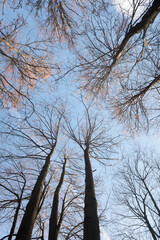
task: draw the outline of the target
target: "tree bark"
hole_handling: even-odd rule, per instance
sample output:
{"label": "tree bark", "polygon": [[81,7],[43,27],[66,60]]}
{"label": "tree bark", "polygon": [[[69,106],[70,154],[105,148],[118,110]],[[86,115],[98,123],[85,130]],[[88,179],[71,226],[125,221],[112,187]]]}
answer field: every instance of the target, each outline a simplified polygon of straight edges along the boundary
{"label": "tree bark", "polygon": [[[57,240],[60,227],[61,223],[61,221],[59,225],[58,220],[58,213],[59,197],[59,193],[63,183],[65,172],[66,160],[67,162],[66,157],[63,165],[63,168],[59,182],[57,186],[54,194],[52,207],[50,219],[49,228],[49,235],[48,240]],[[62,210],[63,212],[63,209]]]}
{"label": "tree bark", "polygon": [[56,144],[55,142],[55,144],[46,158],[45,163],[40,173],[36,182],[33,190],[32,191],[30,199],[28,203],[22,220],[16,237],[16,240],[30,240],[31,238],[32,230],[34,226],[35,221],[37,216],[37,212],[38,210],[42,192],[43,186],[48,169],[50,164],[50,160],[55,148]]}
{"label": "tree bark", "polygon": [[93,178],[91,165],[88,150],[88,148],[86,148],[84,152],[85,168],[85,199],[84,218],[84,235],[83,240],[100,240],[100,236],[99,223],[97,211],[97,204],[94,187],[94,182]]}
{"label": "tree bark", "polygon": [[11,240],[13,236],[17,221],[19,212],[21,206],[22,198],[26,182],[25,180],[23,187],[21,191],[21,194],[19,198],[18,199],[18,203],[15,214],[14,213],[14,218],[10,232],[8,239],[9,240]]}

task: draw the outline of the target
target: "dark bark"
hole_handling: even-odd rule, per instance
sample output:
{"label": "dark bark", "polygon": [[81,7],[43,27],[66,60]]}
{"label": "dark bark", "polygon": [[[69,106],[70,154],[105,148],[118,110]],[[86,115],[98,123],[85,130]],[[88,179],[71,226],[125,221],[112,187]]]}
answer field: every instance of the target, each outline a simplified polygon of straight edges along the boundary
{"label": "dark bark", "polygon": [[97,211],[97,204],[94,187],[94,182],[93,178],[91,165],[88,150],[88,148],[86,148],[84,152],[85,168],[85,199],[84,218],[84,235],[83,239],[86,240],[100,240],[100,236],[99,223]]}
{"label": "dark bark", "polygon": [[56,144],[55,142],[55,144],[46,158],[45,163],[40,173],[36,182],[33,190],[32,191],[31,196],[26,208],[25,213],[21,222],[16,238],[16,240],[30,240],[31,238],[32,231],[36,219],[39,206],[42,192],[43,187],[46,175],[47,174],[50,163],[50,160],[55,148]]}
{"label": "dark bark", "polygon": [[64,179],[65,172],[66,160],[67,162],[66,157],[63,166],[63,168],[59,182],[57,186],[54,194],[52,207],[50,219],[49,228],[49,235],[48,239],[51,240],[57,240],[59,231],[61,224],[63,216],[64,203],[63,205],[61,213],[62,213],[60,217],[60,221],[58,223],[58,213],[59,197],[59,193],[63,183]]}
{"label": "dark bark", "polygon": [[9,240],[11,240],[14,234],[14,232],[16,225],[18,217],[19,211],[21,206],[22,198],[26,182],[25,180],[23,187],[21,191],[21,194],[19,198],[18,199],[18,203],[14,217],[14,218],[10,232],[8,239]]}
{"label": "dark bark", "polygon": [[154,230],[150,224],[150,221],[149,223],[148,219],[146,215],[144,216],[145,222],[152,236],[153,240],[158,240],[158,237],[157,239],[156,234]]}
{"label": "dark bark", "polygon": [[49,190],[49,185],[53,176],[53,173],[50,177],[48,182],[46,183],[48,184],[44,184],[44,188],[41,195],[40,202],[37,213],[37,216],[41,210],[42,207],[47,194]]}
{"label": "dark bark", "polygon": [[106,78],[108,77],[113,68],[117,63],[121,55],[125,49],[130,38],[136,34],[140,33],[143,29],[145,31],[154,20],[160,11],[160,0],[154,0],[153,3],[149,9],[148,7],[148,9],[142,18],[143,19],[134,26],[131,26],[129,30],[125,35],[124,39],[123,40],[118,48],[118,50],[113,60],[113,61],[109,67],[108,65],[108,70],[105,77]]}

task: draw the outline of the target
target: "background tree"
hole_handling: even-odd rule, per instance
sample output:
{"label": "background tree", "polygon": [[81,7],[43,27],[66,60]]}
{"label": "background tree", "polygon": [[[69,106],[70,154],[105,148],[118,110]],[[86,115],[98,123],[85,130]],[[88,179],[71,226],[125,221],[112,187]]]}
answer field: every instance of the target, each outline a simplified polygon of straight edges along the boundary
{"label": "background tree", "polygon": [[0,203],[1,223],[4,223],[10,225],[9,222],[11,223],[9,234],[3,237],[2,239],[6,239],[11,240],[15,233],[15,230],[22,205],[22,201],[23,201],[25,197],[27,200],[27,196],[24,196],[24,193],[26,185],[26,178],[24,168],[19,161],[19,163],[12,161],[12,166],[10,163],[7,167],[1,163],[0,185],[0,189],[1,193]]}
{"label": "background tree", "polygon": [[125,161],[117,176],[115,195],[116,199],[116,210],[114,218],[116,223],[117,228],[116,233],[115,239],[151,239],[158,240],[160,236],[159,222],[160,218],[159,197],[159,164],[158,155],[154,152],[155,153],[144,152],[138,149]]}
{"label": "background tree", "polygon": [[58,213],[59,197],[59,193],[63,184],[65,173],[65,169],[67,161],[67,159],[64,155],[64,161],[62,171],[59,182],[56,188],[54,193],[52,206],[51,211],[50,219],[49,230],[49,240],[57,240],[59,231],[60,228],[62,223],[64,212],[64,205],[65,199],[67,192],[66,193],[64,198],[60,215],[58,221]]}

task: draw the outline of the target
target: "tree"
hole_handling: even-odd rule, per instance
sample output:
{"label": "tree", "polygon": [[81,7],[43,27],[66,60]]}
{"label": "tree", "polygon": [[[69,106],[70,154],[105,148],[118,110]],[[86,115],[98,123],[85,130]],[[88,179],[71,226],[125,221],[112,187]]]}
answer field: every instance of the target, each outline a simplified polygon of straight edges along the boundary
{"label": "tree", "polygon": [[[83,202],[84,192],[82,188],[79,183],[80,179],[78,175],[77,170],[73,169],[72,163],[70,161],[71,155],[68,156],[65,152],[63,164],[62,162],[60,166],[61,174],[59,174],[59,170],[57,167],[58,173],[56,177],[54,173],[54,182],[51,184],[50,189],[51,197],[50,195],[47,201],[52,203],[49,208],[49,214],[46,221],[49,221],[49,225],[45,232],[49,239],[66,239],[64,240],[71,239],[82,239],[83,226]],[[56,185],[57,186],[53,187],[55,181],[56,179]],[[66,164],[69,165],[67,168]]]}
{"label": "tree", "polygon": [[[160,78],[159,73],[159,22],[160,2],[156,0],[151,1],[128,1],[130,8],[129,10],[121,8],[106,1],[103,6],[94,9],[92,13],[85,22],[84,27],[81,32],[80,46],[83,46],[85,50],[80,52],[78,48],[77,54],[79,60],[79,64],[75,65],[80,71],[83,77],[81,83],[81,88],[86,90],[87,93],[93,94],[97,97],[99,93],[101,94],[109,100],[109,105],[113,106],[114,115],[122,121],[132,123],[141,123],[141,117],[147,117],[149,110],[151,110],[157,115],[158,106],[156,104],[159,99],[159,88],[158,86]],[[155,107],[150,106],[150,102],[154,100]],[[145,11],[142,12],[142,6]]]}
{"label": "tree", "polygon": [[[53,115],[53,107],[49,113],[49,118],[47,123],[46,116],[44,116],[44,120],[42,120],[46,128],[47,125],[48,131],[47,135],[46,136],[46,131],[43,131],[43,129],[38,129],[35,127],[36,132],[38,130],[38,135],[42,136],[45,140],[47,144],[44,145],[44,151],[46,155],[45,162],[45,163],[40,173],[32,191],[32,193],[26,208],[25,213],[21,222],[18,232],[16,236],[16,239],[22,239],[22,237],[29,240],[31,237],[33,227],[36,219],[42,191],[43,185],[47,174],[51,159],[52,156],[56,146],[58,135],[59,130],[60,122],[62,116],[61,114],[58,120],[57,124],[55,124],[55,129],[53,129],[53,123],[51,119],[52,119]],[[50,138],[48,138],[48,133],[50,133]],[[33,127],[29,122],[29,126]]]}
{"label": "tree", "polygon": [[[1,165],[0,186],[1,196],[0,203],[1,221],[5,222],[9,219],[10,222],[12,222],[10,230],[9,235],[6,236],[1,239],[3,239],[8,238],[6,239],[11,240],[15,232],[16,227],[19,214],[21,208],[22,202],[26,197],[24,197],[24,192],[26,185],[26,177],[24,173],[24,169],[20,162],[16,163],[12,162],[12,166],[7,166],[7,168]],[[7,212],[3,216],[3,211],[4,213]],[[5,168],[4,169],[4,170],[1,169]],[[13,219],[12,221],[10,220]]]}
{"label": "tree", "polygon": [[114,148],[116,144],[115,139],[107,136],[107,130],[103,126],[103,121],[92,115],[91,114],[88,108],[84,104],[85,108],[85,121],[80,125],[77,123],[78,128],[77,133],[71,126],[68,121],[66,130],[68,134],[69,138],[79,145],[83,152],[84,161],[85,169],[85,184],[84,215],[84,219],[83,240],[89,240],[93,239],[97,240],[100,239],[99,221],[98,217],[97,208],[97,203],[96,199],[94,181],[93,177],[93,173],[91,165],[91,158],[95,159],[105,165],[105,160],[111,160],[110,154],[114,152]]}
{"label": "tree", "polygon": [[[24,159],[27,161],[36,161],[37,158],[40,161],[44,161],[44,165],[42,167],[37,179],[35,183],[30,197],[28,202],[18,231],[15,239],[30,239],[31,237],[32,231],[39,209],[40,202],[43,188],[46,176],[47,175],[51,159],[56,146],[60,124],[61,119],[63,115],[63,109],[62,112],[55,107],[47,105],[44,106],[44,111],[40,113],[37,111],[34,112],[30,118],[26,118],[24,121],[16,117],[12,117],[12,123],[5,120],[1,121],[2,130],[1,131],[2,136],[8,137],[17,142],[15,142],[11,151],[13,153],[8,157],[12,156],[10,160],[18,158]],[[3,158],[8,158],[5,154]],[[17,146],[17,151],[15,150]],[[15,119],[17,120],[15,123]]]}
{"label": "tree", "polygon": [[[79,170],[80,170],[78,166],[75,167],[76,157],[77,156],[73,157],[73,155],[72,151],[68,154],[65,153],[65,157],[67,157],[67,161],[68,163],[66,167],[65,174],[65,180],[63,184],[63,189],[61,189],[61,194],[59,194],[59,212],[57,220],[57,225],[58,239],[63,239],[67,240],[72,239],[83,239],[83,226],[84,216],[83,212],[84,192],[84,186],[82,180],[82,176],[80,176]],[[62,172],[63,174],[63,169]]]}
{"label": "tree", "polygon": [[54,193],[52,206],[51,211],[49,227],[49,240],[57,240],[58,236],[59,230],[60,229],[63,218],[64,212],[64,205],[66,194],[65,195],[62,206],[62,208],[59,219],[58,221],[58,213],[59,197],[59,193],[63,183],[64,179],[65,172],[65,168],[67,160],[65,156],[64,159],[63,167],[60,179],[58,184],[56,188]]}
{"label": "tree", "polygon": [[117,232],[118,232],[115,238],[122,239],[151,239],[158,240],[160,236],[159,221],[160,217],[159,198],[159,169],[160,169],[158,157],[155,153],[142,152],[139,148],[136,152],[135,150],[132,158],[131,155],[128,160],[124,162],[123,166],[120,170],[117,178],[115,194],[117,206],[116,205],[115,219],[117,219],[116,223],[118,227]]}

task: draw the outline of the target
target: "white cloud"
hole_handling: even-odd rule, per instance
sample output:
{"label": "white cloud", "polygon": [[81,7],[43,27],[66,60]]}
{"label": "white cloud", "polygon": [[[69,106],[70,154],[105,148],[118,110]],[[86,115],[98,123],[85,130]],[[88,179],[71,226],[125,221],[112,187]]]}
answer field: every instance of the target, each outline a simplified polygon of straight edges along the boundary
{"label": "white cloud", "polygon": [[[129,15],[131,16],[133,12],[133,5],[133,0],[112,0],[116,7],[116,8],[119,12],[123,12],[125,15]],[[139,4],[138,8],[137,8],[135,17],[138,18],[144,11],[148,5],[150,1],[151,0],[140,0],[142,1],[134,1],[135,2],[136,2],[136,7],[139,2],[141,2],[141,4]]]}

